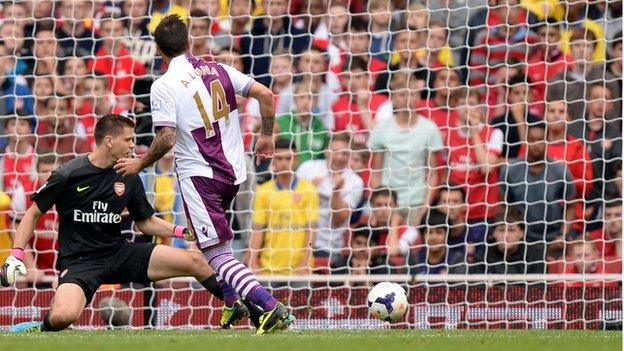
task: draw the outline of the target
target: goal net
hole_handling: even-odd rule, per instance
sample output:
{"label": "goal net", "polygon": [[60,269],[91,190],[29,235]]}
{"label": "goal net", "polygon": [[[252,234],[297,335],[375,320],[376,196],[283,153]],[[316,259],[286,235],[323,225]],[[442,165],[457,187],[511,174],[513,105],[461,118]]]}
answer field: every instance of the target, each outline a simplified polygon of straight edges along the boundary
{"label": "goal net", "polygon": [[[15,231],[31,201],[29,197],[61,164],[89,152],[94,147],[94,127],[100,115],[124,114],[136,121],[136,155],[145,154],[154,136],[150,110],[160,108],[150,97],[150,85],[168,69],[153,40],[154,29],[166,15],[177,14],[189,24],[189,54],[231,66],[270,88],[274,94],[276,153],[273,161],[255,162],[254,151],[264,108],[254,98],[240,97],[227,103],[238,112],[238,120],[214,121],[224,128],[240,128],[248,174],[228,212],[235,256],[254,271],[269,290],[292,309],[298,329],[444,328],[621,329],[622,315],[622,2],[601,1],[503,0],[434,1],[402,0],[198,0],[30,1],[0,1],[0,262],[9,255]],[[120,300],[112,313],[129,315],[131,328],[217,328],[222,304],[193,280],[180,278],[144,285],[102,285],[75,328],[104,328],[110,323],[101,316],[111,309],[109,296]],[[0,289],[0,329],[24,321],[41,320],[49,308],[57,280],[58,218],[53,209],[42,217],[26,250],[28,273],[13,287]],[[188,225],[172,152],[141,173],[141,179],[158,216],[179,225]],[[366,297],[372,285],[387,280],[404,286],[410,305],[405,317],[393,326],[369,316]],[[156,239],[139,233],[130,219],[123,217],[123,234],[128,240],[197,249],[180,240]]]}

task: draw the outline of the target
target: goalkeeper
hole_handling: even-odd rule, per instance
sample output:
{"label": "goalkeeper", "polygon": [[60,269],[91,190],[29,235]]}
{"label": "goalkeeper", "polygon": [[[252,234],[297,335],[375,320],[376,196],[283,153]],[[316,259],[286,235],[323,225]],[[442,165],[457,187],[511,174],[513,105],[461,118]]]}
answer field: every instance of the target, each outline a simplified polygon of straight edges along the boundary
{"label": "goalkeeper", "polygon": [[[49,181],[32,195],[33,203],[27,211],[16,232],[14,246],[0,271],[0,282],[4,287],[14,283],[18,272],[24,276],[27,271],[23,262],[24,247],[30,240],[38,218],[55,205],[60,219],[57,269],[60,273],[51,309],[42,322],[25,322],[12,327],[11,332],[57,331],[65,329],[78,319],[100,285],[104,283],[145,283],[178,276],[193,276],[208,290],[222,299],[223,295],[213,272],[202,255],[167,246],[148,243],[132,243],[125,240],[121,233],[122,212],[127,208],[130,216],[142,233],[164,237],[179,237],[194,241],[194,235],[186,228],[174,225],[155,216],[154,210],[147,200],[143,186],[138,175],[126,177],[117,174],[112,167],[118,159],[129,156],[134,147],[134,122],[129,118],[119,115],[106,115],[99,119],[95,128],[96,147],[91,154],[73,159],[51,175]],[[253,317],[262,314],[262,310],[252,311],[252,321],[257,322]],[[228,316],[240,319],[247,316],[248,310],[243,308],[246,316]],[[222,326],[229,327],[228,321],[222,322]]]}

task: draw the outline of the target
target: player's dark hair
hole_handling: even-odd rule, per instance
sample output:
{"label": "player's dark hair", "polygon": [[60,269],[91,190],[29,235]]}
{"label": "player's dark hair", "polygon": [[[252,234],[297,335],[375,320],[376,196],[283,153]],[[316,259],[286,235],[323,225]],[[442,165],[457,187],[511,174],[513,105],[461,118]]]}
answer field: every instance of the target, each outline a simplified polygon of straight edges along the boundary
{"label": "player's dark hair", "polygon": [[116,114],[109,114],[101,117],[96,124],[94,133],[96,145],[100,145],[106,135],[110,135],[115,136],[119,134],[124,127],[135,128],[135,122],[128,117],[122,115]]}
{"label": "player's dark hair", "polygon": [[278,138],[275,142],[275,149],[288,149],[295,152],[297,151],[297,148],[294,142],[294,141],[289,140],[284,138]]}
{"label": "player's dark hair", "polygon": [[174,14],[165,17],[155,29],[154,34],[155,41],[158,47],[163,54],[171,58],[181,54],[188,50],[188,27],[180,17]]}

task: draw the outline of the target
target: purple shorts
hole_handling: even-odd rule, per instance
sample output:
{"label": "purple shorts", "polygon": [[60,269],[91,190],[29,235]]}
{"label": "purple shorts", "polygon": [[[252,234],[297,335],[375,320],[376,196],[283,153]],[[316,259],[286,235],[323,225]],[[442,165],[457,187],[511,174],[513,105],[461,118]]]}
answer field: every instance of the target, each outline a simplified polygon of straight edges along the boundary
{"label": "purple shorts", "polygon": [[233,239],[233,233],[230,227],[226,212],[229,208],[239,189],[239,185],[229,184],[205,177],[195,176],[180,180],[184,208],[190,227],[194,230],[198,247],[202,249]]}

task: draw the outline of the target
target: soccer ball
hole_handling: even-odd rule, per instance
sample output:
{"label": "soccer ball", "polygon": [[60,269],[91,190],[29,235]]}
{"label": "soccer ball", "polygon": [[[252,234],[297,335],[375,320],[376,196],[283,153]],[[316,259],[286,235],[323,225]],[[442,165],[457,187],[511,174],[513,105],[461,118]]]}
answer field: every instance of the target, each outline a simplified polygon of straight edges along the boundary
{"label": "soccer ball", "polygon": [[132,314],[130,308],[126,302],[117,298],[113,297],[104,297],[100,302],[98,306],[100,310],[100,315],[104,322],[110,327],[120,327],[129,325]]}
{"label": "soccer ball", "polygon": [[367,298],[367,302],[370,314],[374,317],[384,321],[395,322],[399,320],[404,314],[408,306],[408,301],[404,290],[398,283],[383,282],[374,286],[370,291]]}

